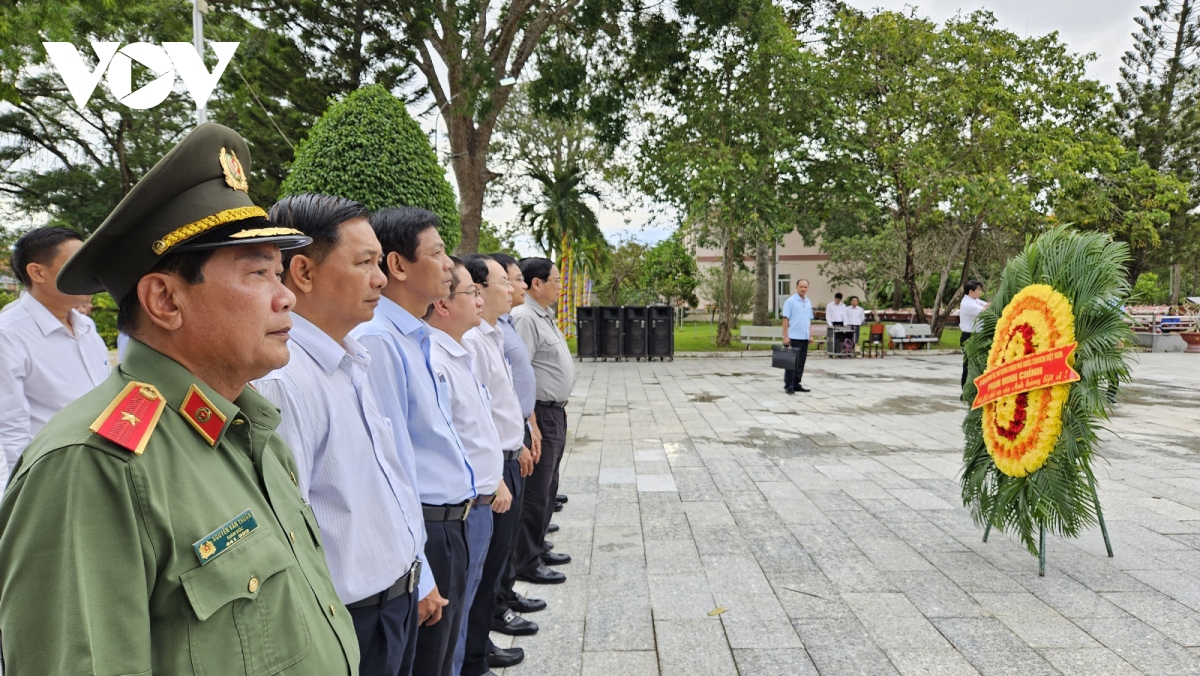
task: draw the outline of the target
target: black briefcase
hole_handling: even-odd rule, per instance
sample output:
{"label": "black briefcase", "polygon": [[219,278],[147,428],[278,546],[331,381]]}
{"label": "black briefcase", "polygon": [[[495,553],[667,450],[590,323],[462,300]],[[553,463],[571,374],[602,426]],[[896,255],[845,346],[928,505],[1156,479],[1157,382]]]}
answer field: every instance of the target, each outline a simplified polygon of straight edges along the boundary
{"label": "black briefcase", "polygon": [[790,370],[796,370],[801,353],[802,348],[796,347],[776,345],[772,347],[772,367]]}

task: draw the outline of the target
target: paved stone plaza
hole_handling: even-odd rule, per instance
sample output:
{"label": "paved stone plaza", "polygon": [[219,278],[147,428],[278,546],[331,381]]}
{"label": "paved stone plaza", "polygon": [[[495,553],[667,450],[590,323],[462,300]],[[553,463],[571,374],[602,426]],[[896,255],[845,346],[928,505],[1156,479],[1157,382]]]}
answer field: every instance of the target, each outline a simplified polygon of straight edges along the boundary
{"label": "paved stone plaza", "polygon": [[561,484],[571,501],[557,516],[556,550],[572,554],[565,585],[517,589],[550,602],[548,610],[528,616],[542,625],[539,635],[514,640],[494,634],[498,644],[526,646],[528,659],[506,673],[558,676],[874,674],[1200,674],[1200,355],[1142,354],[1103,444],[1106,461],[1096,462],[1102,502],[1117,557],[1107,559],[1099,528],[1072,542],[1048,537],[1047,577],[1037,577],[1037,560],[1012,538],[995,533],[985,545],[958,497],[964,406],[957,401],[961,356],[952,355],[845,361],[811,357],[804,383],[814,392],[788,396],[766,358],[682,359],[667,363],[582,363],[569,410],[571,427]]}

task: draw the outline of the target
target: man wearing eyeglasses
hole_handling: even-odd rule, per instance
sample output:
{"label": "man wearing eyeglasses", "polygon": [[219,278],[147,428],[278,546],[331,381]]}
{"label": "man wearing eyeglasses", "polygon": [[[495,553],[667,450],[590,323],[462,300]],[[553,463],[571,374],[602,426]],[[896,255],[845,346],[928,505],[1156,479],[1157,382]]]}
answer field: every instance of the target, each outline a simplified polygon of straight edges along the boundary
{"label": "man wearing eyeglasses", "polygon": [[493,531],[492,511],[507,512],[511,504],[511,494],[502,480],[503,453],[491,410],[491,396],[474,375],[474,357],[462,343],[463,334],[477,326],[482,318],[482,300],[479,286],[474,283],[460,259],[451,256],[454,267],[449,297],[431,304],[424,319],[432,328],[430,362],[435,377],[446,382],[454,425],[467,452],[475,477],[476,496],[467,520],[468,568],[464,607],[464,621],[459,631],[453,658],[452,674],[461,675],[468,619],[479,586]]}

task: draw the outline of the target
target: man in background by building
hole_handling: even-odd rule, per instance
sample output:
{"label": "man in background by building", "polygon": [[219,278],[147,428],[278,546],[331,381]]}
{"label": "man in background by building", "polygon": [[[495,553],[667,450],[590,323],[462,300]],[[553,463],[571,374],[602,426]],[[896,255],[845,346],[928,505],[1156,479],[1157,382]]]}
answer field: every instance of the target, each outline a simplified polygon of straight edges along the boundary
{"label": "man in background by building", "polygon": [[796,369],[787,369],[784,373],[784,382],[786,394],[792,394],[796,391],[809,392],[801,383],[810,339],[810,327],[813,316],[812,302],[807,298],[809,283],[807,279],[798,279],[795,286],[796,292],[785,301],[783,308],[783,345],[799,348]]}
{"label": "man in background by building", "polygon": [[[961,333],[960,338],[960,347],[965,347],[966,343],[978,329],[978,315],[991,304],[982,300],[983,288],[982,283],[976,280],[970,280],[964,286],[965,294],[960,304],[959,323]],[[961,385],[964,388],[968,375],[968,368],[967,359],[964,351]]]}
{"label": "man in background by building", "polygon": [[840,327],[845,325],[846,311],[847,307],[843,302],[843,294],[839,292],[835,294],[835,300],[827,306],[825,312],[827,324],[830,326]]}
{"label": "man in background by building", "polygon": [[852,328],[854,331],[854,340],[856,347],[861,340],[861,328],[865,321],[865,311],[859,304],[859,300],[857,296],[851,296],[849,300],[849,305],[846,307],[844,316],[845,326]]}
{"label": "man in background by building", "polygon": [[98,385],[109,376],[108,350],[93,321],[78,311],[78,306],[90,300],[90,296],[66,294],[57,289],[56,276],[66,262],[83,244],[79,233],[63,228],[45,227],[32,230],[16,241],[11,258],[11,267],[27,291],[0,316],[0,428],[0,445],[7,456],[1,473],[5,479],[28,443],[54,414]]}
{"label": "man in background by building", "polygon": [[556,324],[551,309],[557,302],[561,286],[560,271],[548,258],[525,258],[519,263],[528,287],[525,303],[512,311],[514,325],[530,353],[536,380],[536,419],[543,436],[542,454],[526,482],[524,511],[516,544],[514,564],[517,578],[534,583],[551,584],[564,582],[567,576],[546,566],[570,563],[570,555],[550,551],[546,546],[545,537],[554,509],[559,481],[559,464],[565,448],[567,421],[565,407],[574,383],[574,365],[566,340]]}

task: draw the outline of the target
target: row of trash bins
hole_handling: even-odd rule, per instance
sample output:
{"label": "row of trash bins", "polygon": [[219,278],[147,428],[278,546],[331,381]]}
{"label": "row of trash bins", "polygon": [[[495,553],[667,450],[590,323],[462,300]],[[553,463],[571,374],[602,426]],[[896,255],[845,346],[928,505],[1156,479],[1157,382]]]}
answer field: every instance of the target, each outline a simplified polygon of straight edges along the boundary
{"label": "row of trash bins", "polygon": [[666,305],[649,306],[583,306],[577,308],[576,324],[577,355],[581,360],[587,358],[604,360],[653,359],[673,360],[675,348],[674,339],[674,309]]}

